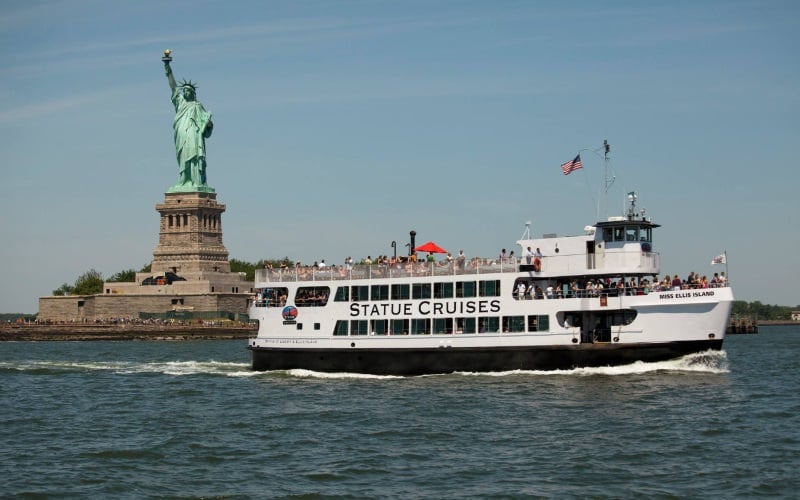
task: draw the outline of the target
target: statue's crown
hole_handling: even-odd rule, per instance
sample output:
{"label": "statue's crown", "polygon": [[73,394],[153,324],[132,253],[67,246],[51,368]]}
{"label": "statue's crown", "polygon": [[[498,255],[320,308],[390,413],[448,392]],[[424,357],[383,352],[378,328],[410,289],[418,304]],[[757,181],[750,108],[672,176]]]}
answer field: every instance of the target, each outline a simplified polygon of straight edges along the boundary
{"label": "statue's crown", "polygon": [[185,79],[178,83],[180,87],[189,87],[196,91],[198,85],[190,80],[185,80]]}

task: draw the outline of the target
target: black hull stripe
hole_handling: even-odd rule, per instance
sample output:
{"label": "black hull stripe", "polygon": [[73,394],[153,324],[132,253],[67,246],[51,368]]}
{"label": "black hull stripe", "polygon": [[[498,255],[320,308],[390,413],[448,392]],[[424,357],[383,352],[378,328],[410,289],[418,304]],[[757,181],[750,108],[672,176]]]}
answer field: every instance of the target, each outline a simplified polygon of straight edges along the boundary
{"label": "black hull stripe", "polygon": [[420,349],[299,349],[250,347],[252,356],[252,369],[258,371],[301,369],[323,372],[339,372],[384,375],[417,375],[462,372],[484,372],[518,370],[566,370],[583,367],[616,366],[628,364],[638,361],[649,362],[663,361],[710,349],[721,350],[722,340],[702,341],[689,341],[652,344],[581,344],[574,346],[548,346],[501,348],[442,348]]}

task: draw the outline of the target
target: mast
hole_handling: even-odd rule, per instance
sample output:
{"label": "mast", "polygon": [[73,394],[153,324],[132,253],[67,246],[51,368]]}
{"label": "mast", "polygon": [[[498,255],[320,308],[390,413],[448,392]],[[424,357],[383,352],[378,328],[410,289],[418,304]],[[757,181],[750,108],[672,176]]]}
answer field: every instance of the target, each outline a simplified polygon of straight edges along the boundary
{"label": "mast", "polygon": [[608,173],[608,164],[609,160],[608,155],[610,151],[610,146],[607,140],[604,140],[604,146],[603,144],[604,152],[604,185],[605,197],[604,201],[605,207],[605,220],[608,220],[608,193],[610,186],[610,182],[613,183],[613,180],[609,182]]}

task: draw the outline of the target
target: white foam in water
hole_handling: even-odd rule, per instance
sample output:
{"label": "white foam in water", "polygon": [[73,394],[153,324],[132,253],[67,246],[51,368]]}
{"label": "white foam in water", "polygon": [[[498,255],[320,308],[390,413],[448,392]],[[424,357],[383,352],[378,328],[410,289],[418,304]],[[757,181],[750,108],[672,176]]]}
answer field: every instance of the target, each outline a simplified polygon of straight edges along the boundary
{"label": "white foam in water", "polygon": [[230,376],[253,375],[249,363],[239,363],[208,361],[181,361],[144,363],[130,362],[77,362],[55,361],[38,361],[25,363],[0,363],[0,369],[16,369],[22,371],[49,370],[78,371],[110,371],[122,374],[157,373],[177,376],[197,374],[216,374]]}
{"label": "white foam in water", "polygon": [[[56,361],[37,361],[25,363],[0,362],[0,369],[15,369],[21,371],[48,370],[79,371],[111,371],[122,374],[157,373],[175,376],[202,374],[222,375],[230,377],[246,377],[281,374],[299,378],[340,379],[383,379],[404,378],[399,376],[352,373],[329,373],[300,369],[294,369],[282,371],[260,372],[251,370],[249,363],[242,363],[207,361],[178,361],[145,363],[127,362],[78,362]],[[569,370],[515,370],[499,372],[456,372],[456,375],[501,377],[515,375],[535,375],[539,376],[568,375],[588,376],[595,375],[613,376],[662,372],[729,373],[726,351],[709,351],[691,354],[673,360],[646,363],[639,361],[628,365],[608,367],[577,368]],[[442,376],[450,374],[428,376]]]}
{"label": "white foam in water", "polygon": [[[302,369],[293,369],[281,372],[294,377],[305,378],[338,379],[381,379],[404,378],[399,376],[383,375],[377,375],[354,373],[340,372],[334,373],[320,372]],[[265,372],[268,373],[276,373],[274,372]]]}
{"label": "white foam in water", "polygon": [[693,372],[716,373],[728,373],[729,369],[726,352],[709,350],[704,352],[691,354],[671,360],[658,362],[644,362],[638,361],[631,364],[618,366],[592,367],[578,368],[567,370],[517,370],[501,372],[480,373],[468,372],[458,372],[462,375],[481,376],[504,376],[525,374],[530,375],[578,375],[582,376],[599,375],[613,376],[639,374],[658,372]]}
{"label": "white foam in water", "polygon": [[[612,376],[638,374],[657,372],[688,372],[725,373],[729,372],[726,353],[722,351],[709,351],[692,354],[666,361],[645,363],[638,361],[628,365],[600,367],[578,368],[567,370],[515,370],[499,372],[455,372],[455,375],[501,377],[516,375],[541,375],[546,376],[561,375],[573,375],[582,376],[601,375]],[[337,373],[320,372],[303,369],[292,369],[263,372],[257,372],[264,374],[285,374],[293,377],[304,378],[337,379],[383,379],[404,378],[399,376],[362,374],[341,372]],[[454,374],[441,374],[437,375],[424,375],[421,377],[435,377],[452,375]]]}

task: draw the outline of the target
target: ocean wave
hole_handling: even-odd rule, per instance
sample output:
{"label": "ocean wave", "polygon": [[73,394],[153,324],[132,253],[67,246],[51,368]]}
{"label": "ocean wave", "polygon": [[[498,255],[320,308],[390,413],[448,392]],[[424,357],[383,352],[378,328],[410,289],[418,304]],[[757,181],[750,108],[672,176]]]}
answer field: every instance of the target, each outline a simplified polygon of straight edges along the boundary
{"label": "ocean wave", "polygon": [[[628,365],[597,367],[585,367],[566,370],[514,370],[494,372],[459,372],[444,374],[421,375],[413,378],[451,376],[500,377],[526,375],[545,376],[591,376],[595,375],[620,376],[659,372],[695,372],[719,374],[729,372],[728,360],[725,351],[710,350],[705,352],[689,354],[676,359],[658,362],[647,362],[637,361]],[[303,369],[291,369],[261,372],[266,375],[277,375],[301,378],[336,379],[396,379],[405,377],[392,375],[375,375],[343,372],[333,373],[321,372]]]}
{"label": "ocean wave", "polygon": [[656,362],[647,362],[637,361],[628,365],[595,367],[584,367],[565,370],[514,370],[510,371],[481,373],[471,372],[457,372],[461,375],[472,376],[492,376],[499,377],[524,374],[549,376],[558,375],[576,375],[581,376],[604,375],[608,376],[631,375],[658,372],[699,372],[719,374],[729,372],[729,368],[726,351],[709,350],[704,352],[690,354],[671,360]]}
{"label": "ocean wave", "polygon": [[78,373],[94,371],[106,371],[125,375],[153,373],[177,376],[201,374],[232,376],[250,376],[254,373],[250,369],[249,363],[241,363],[210,361],[191,361],[141,362],[112,361],[106,362],[79,362],[50,360],[39,361],[0,362],[0,371],[8,371],[27,372],[33,374],[47,374]]}

